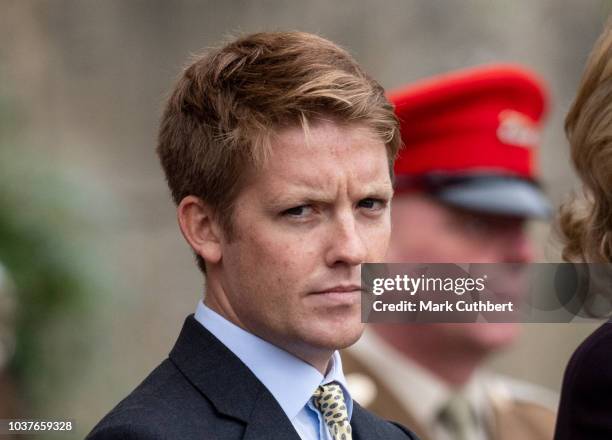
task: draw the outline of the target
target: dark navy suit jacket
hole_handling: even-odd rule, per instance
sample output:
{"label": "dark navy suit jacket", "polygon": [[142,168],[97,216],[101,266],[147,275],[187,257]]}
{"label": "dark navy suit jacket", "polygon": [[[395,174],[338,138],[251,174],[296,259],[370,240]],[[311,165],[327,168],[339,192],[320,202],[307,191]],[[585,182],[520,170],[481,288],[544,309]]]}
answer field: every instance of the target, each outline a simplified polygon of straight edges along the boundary
{"label": "dark navy suit jacket", "polygon": [[578,348],[573,355],[566,369],[562,390],[554,440],[612,440],[612,323],[607,322],[587,338]]}
{"label": "dark navy suit jacket", "polygon": [[[248,368],[226,347],[190,315],[186,320],[177,342],[170,354],[135,390],[100,421],[87,438],[91,440],[122,439],[201,439],[205,440],[262,439],[300,440],[298,434],[273,396]],[[362,408],[355,401],[351,422],[354,440],[388,439],[393,440],[418,439],[415,435],[400,425],[384,421]]]}

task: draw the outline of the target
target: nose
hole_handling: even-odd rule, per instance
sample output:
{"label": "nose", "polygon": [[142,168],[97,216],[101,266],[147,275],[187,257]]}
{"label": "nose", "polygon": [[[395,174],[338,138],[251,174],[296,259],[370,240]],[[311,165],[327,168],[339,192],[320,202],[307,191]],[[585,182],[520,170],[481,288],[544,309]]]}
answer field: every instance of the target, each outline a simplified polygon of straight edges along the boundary
{"label": "nose", "polygon": [[535,256],[535,252],[533,244],[525,228],[522,224],[508,230],[505,238],[503,246],[504,248],[504,262],[519,263],[528,263],[533,261]]}
{"label": "nose", "polygon": [[358,223],[355,218],[352,212],[336,216],[330,229],[328,238],[329,243],[325,257],[326,264],[331,267],[339,265],[354,266],[364,263],[367,257],[367,249],[366,244]]}

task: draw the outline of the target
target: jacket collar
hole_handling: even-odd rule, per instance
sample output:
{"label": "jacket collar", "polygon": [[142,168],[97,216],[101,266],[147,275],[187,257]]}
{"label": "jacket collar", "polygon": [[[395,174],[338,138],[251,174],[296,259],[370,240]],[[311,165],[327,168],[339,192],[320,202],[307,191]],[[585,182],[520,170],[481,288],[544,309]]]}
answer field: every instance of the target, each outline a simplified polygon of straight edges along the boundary
{"label": "jacket collar", "polygon": [[277,437],[291,439],[299,439],[298,435],[276,400],[250,370],[224,345],[190,315],[186,320],[176,343],[168,357],[184,375],[214,406],[220,413],[232,417],[248,424],[244,438],[264,438]]}
{"label": "jacket collar", "polygon": [[291,421],[308,405],[314,391],[320,384],[335,381],[343,387],[350,419],[352,412],[352,399],[348,389],[342,369],[342,363],[339,353],[335,350],[330,361],[330,369],[324,377],[316,368],[277,346],[241,328],[215,312],[199,301],[197,307],[194,318],[246,365],[249,369],[273,396]]}

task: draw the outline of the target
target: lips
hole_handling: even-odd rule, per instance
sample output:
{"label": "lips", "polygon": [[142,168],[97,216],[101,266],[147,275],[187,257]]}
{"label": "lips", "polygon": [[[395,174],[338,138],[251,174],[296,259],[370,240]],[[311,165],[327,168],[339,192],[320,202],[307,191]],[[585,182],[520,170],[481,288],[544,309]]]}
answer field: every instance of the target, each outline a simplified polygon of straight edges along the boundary
{"label": "lips", "polygon": [[342,293],[348,293],[361,292],[361,285],[336,285],[338,286],[333,286],[313,293],[317,294],[321,294]]}
{"label": "lips", "polygon": [[360,285],[338,285],[334,286],[331,286],[322,290],[313,292],[309,297],[311,301],[315,301],[316,304],[328,307],[333,307],[340,306],[344,307],[348,306],[352,307],[356,305],[360,304],[362,290]]}

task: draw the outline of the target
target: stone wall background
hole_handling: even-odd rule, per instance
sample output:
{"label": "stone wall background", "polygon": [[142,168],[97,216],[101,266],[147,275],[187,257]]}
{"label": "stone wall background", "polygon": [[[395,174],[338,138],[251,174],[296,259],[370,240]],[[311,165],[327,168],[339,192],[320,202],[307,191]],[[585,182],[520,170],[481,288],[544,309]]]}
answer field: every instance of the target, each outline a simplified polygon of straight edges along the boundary
{"label": "stone wall background", "polygon": [[[608,0],[389,0],[382,2],[359,0],[288,2],[276,0],[247,1],[81,0],[32,1],[0,0],[0,92],[10,97],[15,113],[23,123],[16,139],[25,150],[79,177],[84,185],[97,186],[106,196],[90,202],[107,213],[104,227],[94,233],[102,260],[101,267],[116,286],[98,302],[98,313],[91,317],[96,359],[75,381],[74,388],[53,400],[48,413],[76,418],[81,435],[166,355],[176,337],[184,316],[193,311],[203,283],[176,225],[174,210],[154,153],[157,124],[164,97],[188,56],[233,34],[263,30],[296,29],[318,33],[348,48],[362,65],[388,89],[432,74],[486,62],[507,61],[526,64],[548,81],[552,102],[541,155],[542,179],[556,205],[578,184],[568,162],[568,150],[561,123],[575,92],[584,62],[611,8]],[[593,329],[592,325],[548,325],[526,325],[524,339],[513,349],[494,360],[491,368],[559,390],[565,363],[576,345]],[[559,251],[548,225],[534,225],[533,232],[542,250],[542,260],[559,261]]]}

